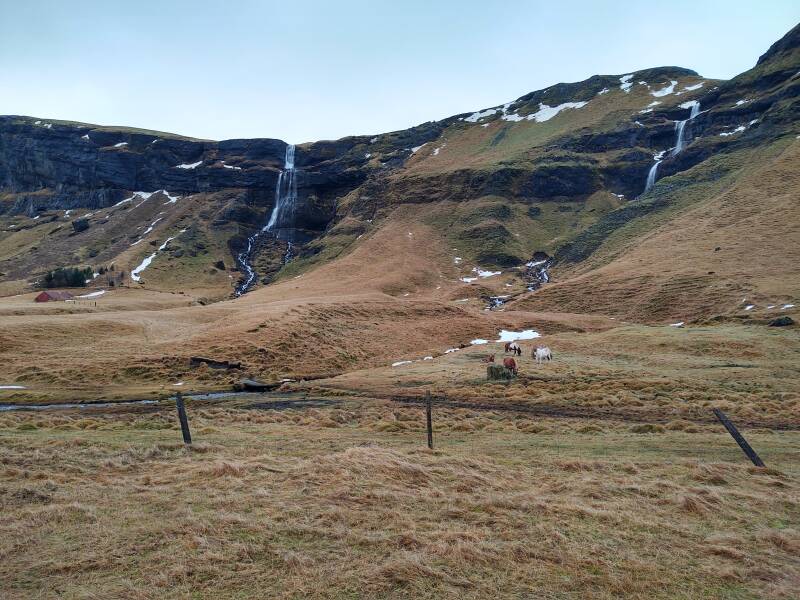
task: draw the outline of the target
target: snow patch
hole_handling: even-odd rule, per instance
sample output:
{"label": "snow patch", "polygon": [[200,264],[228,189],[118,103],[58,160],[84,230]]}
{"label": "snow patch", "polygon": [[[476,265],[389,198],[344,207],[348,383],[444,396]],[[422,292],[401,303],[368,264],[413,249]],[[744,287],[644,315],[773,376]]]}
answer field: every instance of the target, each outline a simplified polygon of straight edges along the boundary
{"label": "snow patch", "polygon": [[683,90],[681,91],[685,92],[690,91],[695,91],[702,88],[705,84],[706,82],[704,81],[690,86],[685,86]]}
{"label": "snow patch", "polygon": [[90,138],[88,134],[84,134],[86,135],[81,136],[81,139],[90,140]]}
{"label": "snow patch", "polygon": [[[148,192],[138,191],[134,192],[132,196],[121,201],[112,206],[113,208],[132,201],[137,198],[141,198],[145,200],[149,199],[153,194],[158,192]],[[88,217],[90,215],[84,215]]]}
{"label": "snow patch", "polygon": [[411,148],[411,150],[412,154],[414,154],[427,144],[427,143],[428,142],[424,143],[419,146]]}
{"label": "snow patch", "polygon": [[672,94],[678,82],[674,80],[671,80],[670,84],[659,90],[653,91],[650,92],[652,96],[657,97],[663,97]]}
{"label": "snow patch", "polygon": [[482,111],[478,111],[462,119],[463,121],[472,123],[476,123],[480,120],[487,117],[491,116],[495,114],[501,110],[500,108],[490,108]]}
{"label": "snow patch", "polygon": [[675,327],[679,328],[683,327],[685,323],[681,321],[676,323],[670,324],[671,327]]}
{"label": "snow patch", "polygon": [[541,334],[531,329],[526,330],[517,331],[501,330],[497,342],[510,342],[520,340],[527,340],[541,337]]}
{"label": "snow patch", "polygon": [[411,364],[412,362],[413,361],[406,360],[404,361],[399,361],[391,364],[392,367],[396,367],[407,364]]}
{"label": "snow patch", "polygon": [[451,348],[447,350],[446,349],[445,354],[454,353],[452,352],[456,352],[460,349],[458,348]]}
{"label": "snow patch", "polygon": [[151,232],[156,224],[164,218],[160,217],[153,222],[151,224],[142,234],[139,239],[130,245],[133,246],[138,244],[143,241],[146,236]]}
{"label": "snow patch", "polygon": [[609,92],[610,91],[609,88],[604,88],[598,92],[597,95],[603,95]]}
{"label": "snow patch", "polygon": [[620,85],[620,89],[626,93],[629,93],[631,88],[633,84],[631,80],[634,74],[629,74],[619,77]]}
{"label": "snow patch", "polygon": [[740,125],[733,130],[729,132],[722,132],[718,135],[725,137],[734,135],[742,132],[746,130],[747,128],[746,126],[742,125]]}
{"label": "snow patch", "polygon": [[169,204],[174,204],[182,197],[177,195],[176,196],[172,196],[165,190],[159,190],[169,199],[164,204],[164,205]]}
{"label": "snow patch", "polygon": [[526,117],[529,120],[534,120],[537,122],[543,122],[549,120],[562,111],[568,109],[579,109],[587,105],[586,100],[581,102],[567,102],[557,106],[553,107],[540,103],[538,111]]}
{"label": "snow patch", "polygon": [[503,120],[511,122],[517,122],[525,120],[525,117],[522,116],[515,113],[510,113],[512,114],[505,114],[500,118]]}
{"label": "snow patch", "polygon": [[93,292],[88,294],[77,296],[77,298],[94,298],[99,297],[105,294],[107,290],[98,290],[100,291]]}
{"label": "snow patch", "polygon": [[242,170],[242,167],[235,166],[226,164],[225,161],[221,161],[222,166],[227,169]]}
{"label": "snow patch", "polygon": [[433,356],[427,356],[423,358],[424,361],[433,360]]}
{"label": "snow patch", "polygon": [[734,105],[734,107],[743,105],[750,102],[750,100],[748,99],[739,99]]}
{"label": "snow patch", "polygon": [[128,143],[126,142],[119,142],[121,143],[114,144],[113,147],[118,148],[123,147],[128,145]]}
{"label": "snow patch", "polygon": [[196,168],[201,165],[203,161],[201,160],[194,163],[189,164],[185,163],[177,165],[174,167],[176,168],[188,170],[192,170]]}
{"label": "snow patch", "polygon": [[790,309],[795,307],[795,304],[786,304],[781,307],[782,310]]}
{"label": "snow patch", "polygon": [[477,339],[471,340],[471,345],[480,345],[487,344],[489,340],[479,338]]}
{"label": "snow patch", "polygon": [[746,311],[750,311],[756,306],[751,304],[744,307],[745,312]]}
{"label": "snow patch", "polygon": [[150,265],[159,252],[164,251],[171,240],[175,239],[175,235],[166,239],[164,243],[153,253],[147,257],[130,273],[131,279],[138,282],[142,278],[138,275],[142,272]]}
{"label": "snow patch", "polygon": [[0,385],[0,389],[27,389],[25,386],[19,385]]}

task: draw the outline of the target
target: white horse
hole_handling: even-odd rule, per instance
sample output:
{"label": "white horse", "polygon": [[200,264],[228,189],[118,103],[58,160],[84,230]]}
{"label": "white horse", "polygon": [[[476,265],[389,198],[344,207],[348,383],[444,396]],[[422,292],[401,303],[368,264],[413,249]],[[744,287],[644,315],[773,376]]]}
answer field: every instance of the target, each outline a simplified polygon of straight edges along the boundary
{"label": "white horse", "polygon": [[553,355],[549,347],[536,347],[532,353],[532,358],[535,358],[537,364],[540,364],[546,360],[551,362]]}
{"label": "white horse", "polygon": [[520,345],[516,342],[511,342],[508,346],[509,351],[518,356],[522,356],[522,349]]}

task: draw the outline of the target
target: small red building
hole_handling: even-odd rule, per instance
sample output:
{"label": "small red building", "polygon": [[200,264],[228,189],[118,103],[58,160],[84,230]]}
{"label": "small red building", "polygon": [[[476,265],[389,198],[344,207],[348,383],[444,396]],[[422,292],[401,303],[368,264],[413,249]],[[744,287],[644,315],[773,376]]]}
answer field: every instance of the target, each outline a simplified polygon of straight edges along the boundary
{"label": "small red building", "polygon": [[62,290],[44,290],[34,298],[35,302],[63,301],[68,300],[73,298],[72,294],[66,291]]}

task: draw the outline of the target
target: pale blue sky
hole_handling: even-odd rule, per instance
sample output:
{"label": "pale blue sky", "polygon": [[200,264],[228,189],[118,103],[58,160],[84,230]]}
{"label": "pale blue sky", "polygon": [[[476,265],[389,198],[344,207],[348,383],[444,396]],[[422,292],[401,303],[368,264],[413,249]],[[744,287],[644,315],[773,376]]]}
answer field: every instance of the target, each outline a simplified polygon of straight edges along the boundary
{"label": "pale blue sky", "polygon": [[654,66],[675,65],[691,68],[708,77],[729,78],[754,65],[759,55],[800,20],[800,4],[797,0],[733,1],[511,1],[507,2],[343,0],[324,2],[118,0],[84,1],[0,0],[0,114],[19,114],[149,128],[214,139],[238,137],[276,137],[295,143],[394,130],[504,102],[561,81],[579,81],[597,73],[616,74]]}

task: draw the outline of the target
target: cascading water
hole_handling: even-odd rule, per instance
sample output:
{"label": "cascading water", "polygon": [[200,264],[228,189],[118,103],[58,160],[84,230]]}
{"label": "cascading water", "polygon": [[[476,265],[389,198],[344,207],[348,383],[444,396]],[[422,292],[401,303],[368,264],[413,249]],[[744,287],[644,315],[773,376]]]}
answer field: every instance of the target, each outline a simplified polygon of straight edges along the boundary
{"label": "cascading water", "polygon": [[655,184],[657,173],[658,168],[663,159],[665,152],[665,150],[654,155],[655,162],[649,171],[647,176],[646,185],[644,193],[648,192],[653,186]]}
{"label": "cascading water", "polygon": [[298,195],[295,164],[295,145],[287,145],[285,155],[284,168],[279,174],[275,192],[275,203],[267,224],[260,230],[248,238],[246,248],[237,255],[237,262],[245,274],[244,281],[239,284],[235,291],[235,296],[240,296],[249,290],[256,278],[256,273],[250,262],[251,256],[255,242],[261,234],[270,232],[278,239],[285,239],[288,243],[288,248],[284,258],[284,264],[292,258],[292,230],[297,199]]}
{"label": "cascading water", "polygon": [[[671,157],[677,156],[686,146],[686,142],[685,129],[687,124],[700,114],[700,103],[694,100],[681,104],[681,108],[690,108],[690,115],[687,119],[680,121],[675,121],[676,141],[674,148],[670,152]],[[654,156],[655,161],[648,173],[645,189],[643,193],[647,193],[654,185],[656,180],[658,168],[665,152],[663,151]]]}
{"label": "cascading water", "polygon": [[675,122],[676,138],[676,144],[671,153],[671,156],[675,156],[683,150],[686,144],[685,135],[685,128],[687,123],[695,118],[699,113],[700,109],[700,105],[698,101],[691,101],[680,106],[687,108],[691,105],[691,110],[689,118],[685,120]]}
{"label": "cascading water", "polygon": [[274,207],[269,220],[261,231],[273,231],[287,225],[292,226],[297,196],[297,185],[295,164],[295,145],[287,145],[285,157],[285,165],[279,176],[276,188],[276,198]]}

